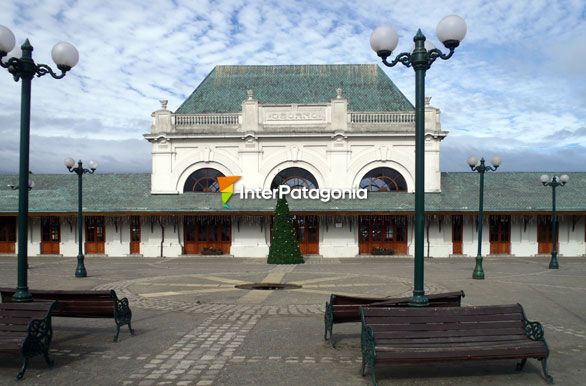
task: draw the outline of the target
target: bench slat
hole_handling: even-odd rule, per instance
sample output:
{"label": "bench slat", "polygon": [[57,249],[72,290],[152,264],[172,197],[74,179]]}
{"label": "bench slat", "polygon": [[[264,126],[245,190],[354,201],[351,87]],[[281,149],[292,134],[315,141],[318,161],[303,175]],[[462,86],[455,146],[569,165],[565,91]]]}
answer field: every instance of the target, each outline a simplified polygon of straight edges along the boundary
{"label": "bench slat", "polygon": [[401,352],[405,350],[435,350],[456,351],[468,349],[487,348],[517,347],[532,347],[535,342],[524,339],[516,339],[514,340],[504,341],[464,342],[446,342],[424,343],[415,342],[399,344],[386,342],[387,341],[379,342],[377,340],[376,350],[380,352],[386,351]]}
{"label": "bench slat", "polygon": [[485,359],[493,359],[497,358],[502,359],[522,358],[531,357],[539,359],[545,357],[547,353],[543,346],[534,345],[516,346],[501,346],[495,347],[491,346],[483,347],[466,347],[449,349],[445,347],[435,349],[431,348],[417,348],[396,350],[382,351],[377,350],[377,362],[382,362],[389,361],[396,362],[427,361],[456,360]]}
{"label": "bench slat", "polygon": [[39,302],[17,303],[0,303],[0,311],[9,311],[14,310],[21,311],[19,310],[40,311],[46,313],[50,309],[53,302],[51,301],[41,301]]}
{"label": "bench slat", "polygon": [[502,321],[500,322],[489,322],[480,324],[472,323],[456,324],[458,323],[444,324],[415,324],[411,325],[407,324],[379,325],[372,325],[373,331],[423,331],[464,330],[487,329],[513,328],[522,326],[522,321]]}
{"label": "bench slat", "polygon": [[452,336],[443,337],[427,338],[385,338],[387,337],[377,335],[376,342],[377,346],[394,345],[392,346],[418,344],[455,344],[473,342],[489,342],[487,343],[503,341],[523,341],[529,339],[524,335],[517,334],[505,335],[492,335],[470,336],[460,336],[456,337]]}
{"label": "bench slat", "polygon": [[42,310],[0,310],[2,313],[0,317],[0,324],[4,320],[10,318],[18,319],[19,318],[29,318],[32,316],[39,318],[43,318],[46,314],[48,310],[40,311]]}
{"label": "bench slat", "polygon": [[13,353],[17,354],[19,353],[21,349],[20,349],[22,342],[22,341],[18,342],[7,342],[6,344],[2,343],[0,346],[0,352],[3,353]]}
{"label": "bench slat", "polygon": [[484,315],[507,314],[519,314],[523,312],[520,306],[515,304],[516,305],[482,306],[452,307],[448,308],[438,307],[424,307],[420,308],[408,307],[363,307],[364,314],[369,317],[382,316],[395,316],[399,317],[403,316],[430,316],[465,315]]}
{"label": "bench slat", "polygon": [[406,338],[421,338],[419,339],[442,337],[462,337],[485,336],[490,336],[488,335],[497,336],[502,334],[509,335],[521,334],[518,326],[511,328],[489,329],[459,330],[434,330],[412,331],[395,331],[397,330],[389,331],[383,330],[384,326],[378,326],[372,330],[375,332],[377,339]]}
{"label": "bench slat", "polygon": [[39,319],[35,317],[32,317],[21,322],[20,319],[17,323],[9,324],[0,324],[0,330],[5,331],[26,331],[28,326],[28,323],[33,319]]}
{"label": "bench slat", "polygon": [[443,323],[447,324],[452,323],[480,323],[498,321],[507,321],[514,320],[519,321],[521,315],[519,312],[514,314],[503,314],[469,315],[464,314],[458,315],[443,315],[439,314],[420,316],[398,316],[394,315],[390,316],[376,316],[368,315],[368,321],[369,325],[384,324],[386,325],[391,324],[436,324]]}

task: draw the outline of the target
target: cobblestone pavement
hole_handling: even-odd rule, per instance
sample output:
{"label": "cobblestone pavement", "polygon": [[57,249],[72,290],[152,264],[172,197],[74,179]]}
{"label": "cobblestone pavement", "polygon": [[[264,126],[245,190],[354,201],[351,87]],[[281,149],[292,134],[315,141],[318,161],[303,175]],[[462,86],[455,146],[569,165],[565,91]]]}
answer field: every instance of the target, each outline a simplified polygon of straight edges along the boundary
{"label": "cobblestone pavement", "polygon": [[[110,342],[116,326],[111,320],[53,318],[54,336],[51,353],[56,365],[51,370],[38,358],[33,360],[21,385],[261,385],[368,385],[370,380],[359,375],[361,359],[358,324],[335,325],[334,330],[336,348],[323,341],[323,305],[332,292],[369,296],[410,296],[412,289],[413,263],[408,259],[310,259],[306,264],[270,266],[257,259],[208,258],[147,259],[143,258],[90,258],[86,260],[89,278],[74,278],[75,262],[73,258],[51,257],[30,258],[29,283],[30,288],[79,289],[115,289],[120,297],[128,297],[133,311],[133,326],[138,333],[132,337],[123,329],[119,343]],[[474,259],[426,259],[426,293],[464,289],[466,305],[521,303],[529,319],[542,321],[551,352],[549,368],[558,385],[583,385],[586,347],[586,258],[560,258],[560,270],[547,270],[547,258],[485,258],[486,281],[471,280]],[[544,384],[538,362],[530,360],[523,373],[514,372],[514,361],[502,361],[401,366],[377,370],[379,383],[406,385]],[[14,286],[16,279],[15,257],[0,257],[0,286]],[[0,367],[0,384],[13,384],[20,361],[4,355]],[[263,291],[236,289],[236,285],[252,283],[284,283],[300,285],[299,289]]]}

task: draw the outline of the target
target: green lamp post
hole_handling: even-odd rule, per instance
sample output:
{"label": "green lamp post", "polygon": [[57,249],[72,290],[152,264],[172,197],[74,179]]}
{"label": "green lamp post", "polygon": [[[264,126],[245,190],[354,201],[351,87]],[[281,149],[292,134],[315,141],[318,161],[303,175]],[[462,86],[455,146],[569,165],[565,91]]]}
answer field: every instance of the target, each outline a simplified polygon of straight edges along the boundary
{"label": "green lamp post", "polygon": [[460,16],[452,15],[443,18],[437,26],[436,32],[439,39],[450,52],[445,54],[428,42],[422,32],[418,30],[414,38],[415,48],[410,52],[404,52],[397,55],[393,61],[388,63],[387,59],[397,47],[398,41],[398,36],[395,30],[389,26],[382,26],[375,29],[372,33],[370,39],[371,47],[388,67],[392,67],[399,63],[407,67],[413,67],[415,74],[415,232],[414,285],[413,296],[410,304],[414,306],[427,306],[428,302],[424,288],[424,240],[425,206],[424,202],[425,186],[424,180],[425,166],[424,154],[425,150],[425,78],[426,72],[437,58],[445,60],[449,59],[465,36],[467,28],[464,20]]}
{"label": "green lamp post", "polygon": [[78,176],[78,213],[77,217],[78,233],[78,249],[77,264],[75,274],[76,277],[87,277],[87,272],[84,264],[83,245],[83,226],[82,203],[82,178],[83,174],[93,174],[97,167],[97,162],[93,161],[89,161],[90,169],[83,168],[82,160],[79,160],[75,168],[75,160],[72,158],[68,158],[64,160],[64,164],[71,173],[76,173]]}
{"label": "green lamp post", "polygon": [[478,247],[476,259],[476,264],[471,278],[481,280],[485,277],[482,264],[483,260],[482,255],[482,243],[483,221],[483,205],[484,183],[484,173],[490,171],[495,171],[501,165],[501,159],[497,155],[491,159],[492,166],[485,165],[485,161],[482,157],[479,162],[477,157],[471,156],[466,160],[472,171],[478,172],[480,174],[479,195],[479,213],[477,221],[478,239]]}
{"label": "green lamp post", "polygon": [[[0,25],[0,66],[7,69],[16,81],[21,81],[21,104],[20,137],[19,186],[28,186],[29,162],[30,129],[31,93],[31,83],[34,76],[39,77],[49,74],[56,79],[62,79],[68,71],[78,63],[79,55],[74,45],[64,42],[57,43],[52,49],[51,56],[61,73],[57,74],[48,66],[44,64],[36,64],[32,58],[33,48],[27,39],[21,47],[15,49],[15,37],[11,30],[4,26]],[[28,259],[27,243],[28,235],[28,189],[19,189],[18,232],[17,286],[13,298],[13,302],[27,302],[32,300],[28,287],[27,263]]]}
{"label": "green lamp post", "polygon": [[544,186],[550,186],[552,189],[552,250],[551,257],[549,265],[549,269],[559,269],[559,266],[557,258],[557,226],[556,203],[556,188],[560,186],[564,186],[569,180],[569,176],[564,174],[559,177],[557,176],[553,176],[550,181],[549,175],[543,175],[539,178]]}

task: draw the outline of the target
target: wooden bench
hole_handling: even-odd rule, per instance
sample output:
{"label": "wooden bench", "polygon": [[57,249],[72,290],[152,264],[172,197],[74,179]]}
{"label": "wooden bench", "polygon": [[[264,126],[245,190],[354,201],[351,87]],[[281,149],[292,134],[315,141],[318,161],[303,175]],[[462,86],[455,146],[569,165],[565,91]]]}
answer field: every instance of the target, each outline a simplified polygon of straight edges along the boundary
{"label": "wooden bench", "polygon": [[375,366],[382,364],[411,363],[423,364],[427,362],[502,359],[518,359],[517,370],[521,371],[528,358],[534,358],[541,361],[544,377],[549,384],[553,384],[553,379],[547,372],[548,347],[545,341],[543,328],[539,322],[528,321],[520,304],[509,305],[439,308],[432,307],[421,308],[413,307],[397,308],[365,307],[361,308],[362,328],[361,340],[362,356],[362,373],[364,377],[367,367],[371,370],[372,382],[376,385]]}
{"label": "wooden bench", "polygon": [[[131,326],[132,313],[127,298],[118,299],[115,290],[105,291],[57,290],[28,290],[32,296],[34,301],[58,300],[52,316],[61,317],[92,318],[113,318],[116,324],[116,333],[113,340],[117,343],[121,327],[127,324],[131,335],[134,335],[134,331]],[[10,301],[14,293],[14,289],[8,288],[0,288],[0,295],[4,302]]]}
{"label": "wooden bench", "polygon": [[[381,307],[394,307],[408,306],[412,298],[369,298],[332,294],[329,302],[326,302],[324,318],[325,329],[324,340],[328,340],[328,332],[331,344],[333,345],[332,335],[333,325],[336,324],[361,321],[360,310],[360,306]],[[427,295],[430,305],[436,307],[459,307],[461,304],[461,299],[465,296],[464,291],[451,292]]]}
{"label": "wooden bench", "polygon": [[55,302],[34,302],[32,303],[0,303],[0,353],[16,355],[22,358],[22,366],[16,377],[19,381],[24,375],[30,358],[42,354],[49,367],[52,367],[53,361],[49,358],[48,354],[52,338],[51,317],[51,313],[55,306]]}

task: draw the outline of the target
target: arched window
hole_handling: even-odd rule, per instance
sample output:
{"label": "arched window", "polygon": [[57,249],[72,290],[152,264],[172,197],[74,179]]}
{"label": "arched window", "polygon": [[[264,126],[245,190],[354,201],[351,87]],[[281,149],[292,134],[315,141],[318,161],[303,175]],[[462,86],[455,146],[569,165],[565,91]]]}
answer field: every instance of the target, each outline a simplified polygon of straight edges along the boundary
{"label": "arched window", "polygon": [[311,173],[304,169],[296,167],[292,167],[283,170],[278,173],[273,180],[271,184],[271,189],[274,189],[283,184],[289,185],[292,189],[301,188],[314,189],[318,188],[318,184],[316,179]]}
{"label": "arched window", "polygon": [[370,171],[361,179],[359,187],[368,189],[369,192],[407,191],[407,185],[403,176],[396,170],[386,167],[379,167]]}
{"label": "arched window", "polygon": [[192,173],[187,179],[184,185],[183,192],[219,192],[219,186],[217,178],[220,176],[224,176],[224,174],[217,170],[212,168],[202,168]]}

